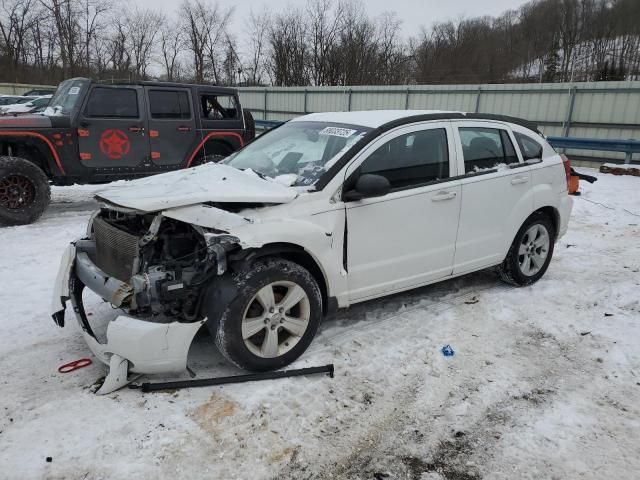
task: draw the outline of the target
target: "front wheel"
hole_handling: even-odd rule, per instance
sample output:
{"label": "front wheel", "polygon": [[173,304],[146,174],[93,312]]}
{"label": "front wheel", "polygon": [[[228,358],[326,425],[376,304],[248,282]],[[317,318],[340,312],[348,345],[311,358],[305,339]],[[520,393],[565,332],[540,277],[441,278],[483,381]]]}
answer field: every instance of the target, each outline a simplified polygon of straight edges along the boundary
{"label": "front wheel", "polygon": [[553,254],[555,235],[555,226],[549,217],[541,213],[536,213],[529,218],[520,229],[514,240],[504,261],[498,268],[499,275],[505,282],[520,286],[529,285],[539,280],[547,270]]}
{"label": "front wheel", "polygon": [[22,225],[32,223],[42,215],[50,201],[50,188],[48,180],[45,174],[37,165],[23,158],[11,157],[0,157],[0,223],[7,225]]}
{"label": "front wheel", "polygon": [[254,371],[264,371],[280,368],[294,361],[306,350],[315,335],[322,316],[322,301],[319,287],[312,275],[298,264],[279,258],[269,258],[256,261],[248,270],[236,273],[234,279],[239,288],[237,296],[229,303],[219,319],[215,337],[218,349],[229,361],[243,369]]}

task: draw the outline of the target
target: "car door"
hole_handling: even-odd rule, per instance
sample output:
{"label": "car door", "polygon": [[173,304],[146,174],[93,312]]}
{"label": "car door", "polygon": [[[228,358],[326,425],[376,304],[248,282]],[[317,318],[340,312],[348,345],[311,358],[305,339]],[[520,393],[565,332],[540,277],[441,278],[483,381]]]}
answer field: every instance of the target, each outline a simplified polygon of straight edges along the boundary
{"label": "car door", "polygon": [[454,274],[464,273],[500,263],[503,259],[516,231],[521,223],[532,211],[533,204],[532,185],[530,168],[524,163],[518,151],[514,148],[515,142],[512,132],[506,124],[491,122],[481,122],[462,121],[453,123],[458,154],[458,168],[461,173],[462,199],[454,266]]}
{"label": "car door", "polygon": [[146,87],[147,103],[149,107],[149,138],[151,157],[153,163],[160,166],[181,165],[185,163],[188,156],[195,147],[197,134],[195,117],[191,108],[192,102],[190,88],[174,88]]}
{"label": "car door", "polygon": [[92,88],[88,95],[79,117],[78,132],[79,155],[83,165],[88,167],[120,169],[124,167],[137,167],[149,163],[149,145],[146,135],[146,122],[144,112],[144,103],[142,86],[107,86],[97,85]]}
{"label": "car door", "polygon": [[384,196],[345,202],[347,222],[346,266],[351,301],[362,300],[424,284],[451,275],[460,203],[460,182],[454,179],[456,172],[455,151],[450,122],[438,122],[399,128],[377,140],[353,163],[347,168],[343,190],[348,191],[360,175],[368,173],[386,177],[391,185],[391,191]]}

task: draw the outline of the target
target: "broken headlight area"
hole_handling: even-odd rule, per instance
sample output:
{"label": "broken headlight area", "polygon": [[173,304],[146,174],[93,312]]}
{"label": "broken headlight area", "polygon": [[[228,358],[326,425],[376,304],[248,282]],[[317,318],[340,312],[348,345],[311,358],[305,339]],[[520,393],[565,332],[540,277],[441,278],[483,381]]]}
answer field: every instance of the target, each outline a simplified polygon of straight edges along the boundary
{"label": "broken headlight area", "polygon": [[224,273],[227,268],[226,258],[229,252],[238,248],[238,240],[224,232],[206,229],[157,215],[126,213],[105,209],[92,220],[90,239],[77,243],[76,272],[85,285],[116,307],[125,309],[128,314],[139,317],[167,316],[179,321],[195,321],[201,319],[200,307],[202,290],[213,277]]}
{"label": "broken headlight area", "polygon": [[88,346],[99,359],[110,366],[109,373],[98,393],[108,393],[121,387],[131,380],[127,373],[150,374],[185,370],[189,348],[196,333],[206,320],[200,309],[204,290],[215,276],[224,274],[227,268],[227,255],[239,249],[238,239],[224,232],[204,228],[157,215],[138,214],[105,209],[93,217],[88,229],[88,238],[75,241],[65,251],[56,280],[52,306],[52,315],[55,323],[63,327],[66,301],[70,300]]}

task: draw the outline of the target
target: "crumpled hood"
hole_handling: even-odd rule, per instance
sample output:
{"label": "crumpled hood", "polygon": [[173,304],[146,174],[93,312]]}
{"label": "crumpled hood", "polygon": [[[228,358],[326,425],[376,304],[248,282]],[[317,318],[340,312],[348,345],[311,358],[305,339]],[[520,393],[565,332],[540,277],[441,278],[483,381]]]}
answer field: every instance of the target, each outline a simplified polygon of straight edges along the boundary
{"label": "crumpled hood", "polygon": [[13,128],[52,128],[52,123],[48,117],[41,115],[33,115],[25,114],[16,116],[9,114],[5,116],[0,116],[0,129]]}
{"label": "crumpled hood", "polygon": [[296,190],[262,178],[252,171],[242,171],[224,164],[207,164],[196,167],[162,174],[122,183],[97,193],[96,200],[145,212],[152,212],[209,202],[256,203],[287,203],[297,196]]}

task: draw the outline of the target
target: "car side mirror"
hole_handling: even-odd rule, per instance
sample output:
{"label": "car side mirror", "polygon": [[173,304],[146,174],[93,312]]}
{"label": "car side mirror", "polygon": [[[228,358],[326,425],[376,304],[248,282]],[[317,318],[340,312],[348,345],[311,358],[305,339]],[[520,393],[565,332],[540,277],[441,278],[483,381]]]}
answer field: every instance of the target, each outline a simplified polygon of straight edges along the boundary
{"label": "car side mirror", "polygon": [[390,192],[391,186],[387,178],[383,176],[374,174],[362,174],[357,180],[353,189],[345,192],[343,197],[345,201],[356,201],[366,198],[383,196]]}

